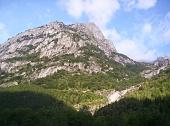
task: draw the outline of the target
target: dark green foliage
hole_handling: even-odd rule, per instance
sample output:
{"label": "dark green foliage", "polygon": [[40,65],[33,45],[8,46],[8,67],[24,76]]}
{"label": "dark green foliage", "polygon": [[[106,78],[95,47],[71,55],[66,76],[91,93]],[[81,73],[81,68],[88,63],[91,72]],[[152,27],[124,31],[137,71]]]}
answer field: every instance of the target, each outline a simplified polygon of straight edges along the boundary
{"label": "dark green foliage", "polygon": [[[49,76],[32,81],[33,84],[40,85],[44,85],[44,87],[49,88],[61,89],[60,90],[71,88],[78,89],[86,89],[95,90],[112,89],[114,88],[119,89],[123,89],[134,84],[135,83],[140,82],[143,80],[139,78],[141,77],[134,77],[130,79],[127,80],[122,78],[119,74],[113,73],[109,73],[103,74],[105,73],[89,74],[85,74],[80,72],[79,74],[75,73],[72,73],[64,71],[59,71],[59,72]],[[121,72],[119,71],[118,71],[116,72]]]}
{"label": "dark green foliage", "polygon": [[144,81],[144,83],[140,89],[140,90],[137,91],[130,94],[129,93],[129,97],[133,97],[139,99],[144,99],[146,98],[153,99],[157,97],[161,97],[170,96],[170,69],[165,70],[167,71],[163,71],[158,75],[149,80]]}
{"label": "dark green foliage", "polygon": [[17,92],[1,91],[0,94],[0,125],[3,126],[92,126],[93,124],[92,116],[89,113],[77,112],[72,108],[66,105],[62,102],[50,96],[43,94],[32,92]]}
{"label": "dark green foliage", "polygon": [[32,45],[27,45],[26,47],[30,49],[28,50],[31,50],[35,47]]}
{"label": "dark green foliage", "polygon": [[56,47],[58,40],[58,39],[59,38],[56,38],[52,40],[55,44]]}
{"label": "dark green foliage", "polygon": [[[105,88],[109,88],[106,83],[109,77],[108,74],[94,74],[86,76],[85,75],[78,75],[74,73],[69,73],[65,71],[61,71],[53,76],[49,76],[43,79],[37,80],[33,83],[39,84],[47,88],[38,87],[40,86],[22,84],[18,86],[4,89],[0,89],[0,125],[5,126],[7,125],[12,126],[12,125],[17,126],[23,125],[26,126],[32,125],[30,126],[44,126],[48,125],[52,126],[58,125],[65,126],[153,126],[170,126],[170,92],[169,94],[170,86],[170,71],[168,68],[166,71],[162,71],[159,75],[150,80],[146,80],[142,86],[137,92],[133,92],[123,99],[115,103],[106,106],[98,110],[92,118],[91,114],[88,111],[88,106],[85,106],[90,102],[94,104],[98,104],[92,101],[96,101],[104,100],[103,98],[96,95],[91,90],[98,90]],[[68,106],[69,104],[72,105],[78,104],[82,105],[80,112],[76,112],[73,108]],[[55,88],[55,83],[61,84],[58,88],[62,88],[59,90]],[[83,89],[87,89],[85,93],[83,93]],[[84,88],[81,83],[85,84]],[[107,85],[101,85],[103,83]],[[50,88],[50,84],[53,85]],[[84,82],[86,79],[87,83]],[[113,75],[110,73],[111,77]],[[75,81],[77,83],[74,85]],[[63,100],[64,102],[59,101]],[[102,75],[106,75],[105,77]]]}
{"label": "dark green foliage", "polygon": [[0,84],[2,84],[8,82],[14,81],[21,82],[22,80],[22,76],[15,76],[15,74],[13,73],[3,73],[5,74],[1,74],[0,77]]}
{"label": "dark green foliage", "polygon": [[59,101],[57,101],[52,97],[49,96],[45,94],[37,93],[29,91],[10,92],[7,92],[2,90],[0,93],[0,108],[33,108],[34,109],[38,108],[42,108],[55,107],[57,103],[58,108],[63,106],[63,102]]}
{"label": "dark green foliage", "polygon": [[88,63],[89,59],[87,57],[83,56],[81,56],[75,57],[74,54],[63,54],[65,55],[58,56],[52,57],[54,58],[47,60],[50,61],[59,61],[62,66],[64,63],[81,63],[79,62],[84,63],[87,65],[90,63]]}
{"label": "dark green foliage", "polygon": [[27,53],[35,47],[32,45],[26,45],[26,46],[19,48],[16,49],[16,51],[20,54],[25,54],[23,55],[29,54]]}
{"label": "dark green foliage", "polygon": [[112,53],[111,57],[115,57],[113,56],[118,55],[124,58],[129,59],[130,59],[130,58],[123,54],[115,52],[112,52]]}
{"label": "dark green foliage", "polygon": [[[0,126],[67,126],[148,126],[152,125],[157,126],[169,126],[170,114],[170,91],[170,69],[169,69],[150,80],[146,80],[140,77],[139,74],[145,67],[145,65],[138,63],[134,64],[125,64],[124,66],[114,61],[112,58],[117,55],[127,58],[129,58],[124,55],[113,52],[112,57],[107,57],[102,50],[101,50],[96,46],[88,44],[84,47],[80,48],[83,54],[75,58],[74,54],[66,54],[61,56],[57,56],[50,59],[47,57],[39,58],[39,54],[31,54],[9,59],[10,62],[21,61],[27,61],[38,62],[32,67],[31,64],[23,65],[22,69],[19,70],[19,73],[27,72],[24,76],[18,76],[13,74],[3,74],[0,78],[0,83],[11,81],[17,81],[20,85],[4,89],[0,89]],[[62,70],[52,75],[42,78],[30,81],[25,79],[24,77],[30,75],[35,69],[38,70],[47,67],[46,65],[50,61],[63,64],[66,63],[74,63],[83,62],[87,68],[90,64],[91,57],[101,67],[103,71],[113,68],[113,69],[106,72],[88,74],[81,71],[69,72]],[[94,117],[92,117],[88,110],[90,106],[99,106],[105,104],[107,101],[105,96],[98,95],[97,93],[112,89],[121,90],[133,85],[142,83],[144,83],[139,90],[130,94],[125,98],[117,102],[104,107],[96,112]],[[79,113],[68,105],[70,105],[80,109]],[[76,37],[80,37],[75,34],[74,41],[79,41]],[[57,39],[53,41],[57,44]],[[38,61],[44,61],[42,63]]]}
{"label": "dark green foliage", "polygon": [[145,65],[135,62],[135,64],[127,64],[124,66],[121,64],[113,60],[113,57],[115,57],[115,55],[118,55],[127,59],[132,60],[130,59],[125,55],[114,52],[111,53],[113,54],[109,57],[106,56],[103,50],[99,49],[97,46],[90,44],[88,44],[84,47],[83,47],[79,49],[83,51],[84,59],[86,59],[87,62],[91,56],[92,57],[95,58],[96,62],[101,66],[102,70],[106,70],[110,68],[110,67],[113,68],[113,71],[111,71],[122,78],[124,78],[126,74],[132,76],[140,75],[139,74],[140,72],[145,69]]}
{"label": "dark green foliage", "polygon": [[15,41],[18,43],[22,42],[18,39]]}
{"label": "dark green foliage", "polygon": [[15,57],[7,59],[6,62],[10,62],[23,61],[28,61],[37,62],[41,60],[39,56],[39,53],[33,53],[35,54],[30,54],[24,55],[20,57]]}
{"label": "dark green foliage", "polygon": [[87,105],[98,105],[102,104],[106,102],[106,98],[104,96],[100,96],[89,90],[85,90],[69,89],[62,90],[54,89],[46,89],[39,86],[23,83],[25,84],[20,84],[20,85],[9,88],[2,90],[0,88],[0,91],[4,91],[17,92],[34,92],[44,94],[46,94],[56,98],[57,99],[59,99],[63,101],[69,105],[77,105],[79,104],[80,106]]}
{"label": "dark green foliage", "polygon": [[[111,104],[99,110],[95,113],[95,120],[99,120],[101,124],[99,124],[105,126],[103,125],[110,126],[108,125],[117,126],[169,126],[170,124],[170,97],[165,97],[161,98],[159,97],[153,100],[147,99],[139,100],[132,98],[127,98],[123,99],[118,102]],[[100,120],[102,119],[103,121]]]}
{"label": "dark green foliage", "polygon": [[74,33],[72,37],[73,41],[78,42],[80,40],[80,36],[79,35],[75,33],[75,35]]}
{"label": "dark green foliage", "polygon": [[28,35],[24,35],[23,37],[22,35],[22,41],[27,40],[33,39],[33,36]]}
{"label": "dark green foliage", "polygon": [[[159,75],[149,80],[146,80],[143,85],[139,88],[139,90],[130,94],[123,99],[118,102],[109,105],[104,107],[96,112],[95,115],[95,120],[99,121],[101,125],[105,125],[107,126],[111,125],[120,126],[152,126],[150,125],[157,126],[170,126],[170,74],[170,69],[165,70],[167,71],[162,71]],[[101,119],[104,121],[100,121]]]}
{"label": "dark green foliage", "polygon": [[[146,64],[142,63],[141,63],[134,61],[135,64],[128,64],[130,63],[125,64],[126,70],[128,71],[135,72],[133,73],[138,74],[145,69],[146,69]],[[113,51],[111,57],[113,58],[117,55],[129,60],[133,60],[131,59],[125,55],[120,53],[114,52]]]}
{"label": "dark green foliage", "polygon": [[44,34],[39,34],[39,35],[35,37],[37,38],[42,38],[46,35]]}
{"label": "dark green foliage", "polygon": [[126,66],[127,70],[132,71],[137,74],[138,74],[145,69],[147,68],[145,66],[141,64],[136,62],[136,64],[126,64]]}
{"label": "dark green foliage", "polygon": [[[152,125],[157,126],[170,126],[169,118],[170,120],[170,98],[168,97],[157,98],[153,100],[148,99],[138,100],[134,98],[127,98],[123,99],[118,102],[109,105],[97,111],[93,118],[87,110],[88,108],[84,105],[80,111],[81,112],[76,112],[73,108],[68,106],[61,101],[58,100],[50,95],[46,94],[44,90],[39,88],[33,87],[27,90],[25,85],[24,89],[15,87],[6,89],[0,89],[0,125],[3,126],[34,126],[76,126],[128,126],[126,125],[135,126],[148,126]],[[39,93],[43,91],[44,93]]]}
{"label": "dark green foliage", "polygon": [[83,47],[78,50],[80,50],[84,53],[83,54],[89,58],[91,56],[92,56],[99,59],[101,58],[105,60],[108,60],[107,56],[105,55],[104,51],[103,51],[96,46],[91,44],[86,43],[86,46]]}

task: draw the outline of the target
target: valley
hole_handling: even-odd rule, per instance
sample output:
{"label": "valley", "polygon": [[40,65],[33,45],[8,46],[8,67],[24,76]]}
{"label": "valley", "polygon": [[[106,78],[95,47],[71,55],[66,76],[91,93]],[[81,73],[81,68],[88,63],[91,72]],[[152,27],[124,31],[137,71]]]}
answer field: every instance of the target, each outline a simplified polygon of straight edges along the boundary
{"label": "valley", "polygon": [[169,107],[170,85],[170,72],[169,68],[170,64],[170,59],[165,57],[159,58],[152,63],[137,62],[125,55],[118,52],[111,41],[105,38],[105,37],[98,27],[94,23],[80,24],[74,24],[66,25],[61,22],[56,21],[36,28],[26,30],[25,32],[20,33],[13,37],[8,39],[4,44],[0,46],[0,125],[5,126],[17,126],[21,125],[26,126],[34,125],[39,126],[44,126],[48,125],[52,126],[56,125],[63,126],[107,126],[111,125],[120,126],[127,126],[125,125],[135,126],[142,125],[149,126],[151,121],[155,126],[157,125],[168,126],[170,117]]}

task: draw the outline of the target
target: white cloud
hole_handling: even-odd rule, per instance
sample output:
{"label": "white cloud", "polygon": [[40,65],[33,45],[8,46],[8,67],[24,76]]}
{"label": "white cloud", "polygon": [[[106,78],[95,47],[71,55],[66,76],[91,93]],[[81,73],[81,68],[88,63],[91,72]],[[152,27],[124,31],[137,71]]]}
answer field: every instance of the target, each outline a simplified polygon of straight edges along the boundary
{"label": "white cloud", "polygon": [[111,28],[113,29],[103,29],[103,32],[106,37],[107,38],[114,41],[115,42],[120,41],[121,40],[121,36],[115,28]]}
{"label": "white cloud", "polygon": [[125,54],[131,58],[138,61],[150,61],[154,60],[157,56],[157,53],[155,49],[151,49],[144,43],[145,41],[144,37],[149,34],[148,33],[152,34],[153,30],[152,22],[146,23],[142,25],[141,24],[140,23],[139,28],[142,26],[142,30],[138,28],[138,32],[136,32],[130,37],[124,33],[120,33],[116,28],[108,28],[106,27],[107,25],[115,15],[118,10],[120,9],[120,5],[119,3],[123,3],[123,5],[121,5],[125,10],[125,6],[128,11],[129,11],[133,9],[140,9],[145,10],[154,7],[156,4],[157,0],[104,0],[66,0],[61,0],[63,7],[67,12],[68,14],[77,19],[79,19],[84,16],[87,17],[88,21],[94,22],[96,24],[101,28],[103,32],[106,37],[112,40],[115,45],[118,52]]}
{"label": "white cloud", "polygon": [[155,6],[157,2],[157,0],[122,0],[123,5],[125,10],[128,11],[129,11],[136,8],[136,9],[140,9],[145,10],[149,9]]}
{"label": "white cloud", "polygon": [[2,23],[0,23],[0,30],[4,29],[5,27],[6,26]]}
{"label": "white cloud", "polygon": [[110,29],[104,30],[104,32],[107,36],[108,38],[112,40],[115,45],[116,48],[119,53],[122,53],[137,61],[153,61],[156,57],[157,59],[157,54],[156,50],[152,49],[149,49],[147,45],[144,42],[144,40],[139,40],[138,37],[136,38],[135,39],[136,35],[141,34],[141,33],[134,34],[135,37],[133,38],[128,37],[123,34],[119,32],[114,28],[111,29],[109,30]]}
{"label": "white cloud", "polygon": [[164,37],[166,41],[170,42],[170,29],[168,29],[165,33],[164,31],[163,37]]}
{"label": "white cloud", "polygon": [[10,36],[9,35],[6,28],[5,24],[0,22],[0,43],[4,42],[6,40],[8,40],[6,39]]}
{"label": "white cloud", "polygon": [[118,0],[104,0],[106,1],[100,0],[66,0],[62,0],[62,4],[68,13],[70,15],[76,18],[80,18],[83,15],[87,16],[88,20],[92,22],[95,22],[100,28],[104,28],[106,25],[112,18],[116,12],[120,7]]}
{"label": "white cloud", "polygon": [[146,23],[143,25],[143,29],[142,30],[144,34],[150,33],[152,30],[152,25],[150,23]]}
{"label": "white cloud", "polygon": [[166,43],[170,43],[170,12],[168,12],[165,16],[165,18],[161,23],[159,27],[161,27],[159,29],[161,30],[159,31],[163,33],[163,38],[164,38]]}
{"label": "white cloud", "polygon": [[118,52],[125,54],[131,58],[137,61],[153,61],[156,57],[157,55],[155,50],[151,49],[150,49],[146,46],[145,45],[143,42],[131,39],[124,37],[126,38],[121,37],[123,38],[118,42],[117,42],[115,46],[117,47],[115,48],[119,51]]}
{"label": "white cloud", "polygon": [[153,41],[154,43],[152,44],[162,45],[166,46],[164,45],[170,46],[170,12],[169,12],[164,16],[165,17],[159,20],[161,22],[152,26],[154,26],[152,32],[151,37],[152,35]]}
{"label": "white cloud", "polygon": [[67,11],[69,15],[70,15],[76,18],[80,18],[84,10],[84,1],[82,0],[70,0],[66,1],[62,0],[62,4]]}
{"label": "white cloud", "polygon": [[137,0],[137,8],[142,9],[147,9],[151,8],[155,6],[157,2],[157,0]]}
{"label": "white cloud", "polygon": [[135,8],[136,2],[136,0],[121,0],[122,4],[124,10],[129,11],[130,11]]}
{"label": "white cloud", "polygon": [[[116,45],[117,50],[123,53],[136,60],[138,60],[151,61],[160,56],[163,56],[167,54],[168,52],[163,50],[166,46],[166,48],[169,47],[170,49],[170,21],[169,23],[170,17],[170,12],[163,17],[165,18],[159,19],[157,18],[153,20],[157,20],[161,23],[157,23],[151,20],[150,19],[147,23],[145,19],[142,21],[141,19],[140,23],[136,24],[135,23],[136,28],[136,32],[135,30],[132,37],[126,36],[128,37],[123,37],[123,39],[119,42]],[[131,48],[128,46],[131,45]],[[139,29],[140,27],[141,29],[141,30]],[[170,50],[169,53],[170,55]],[[143,22],[145,23],[142,23]]]}

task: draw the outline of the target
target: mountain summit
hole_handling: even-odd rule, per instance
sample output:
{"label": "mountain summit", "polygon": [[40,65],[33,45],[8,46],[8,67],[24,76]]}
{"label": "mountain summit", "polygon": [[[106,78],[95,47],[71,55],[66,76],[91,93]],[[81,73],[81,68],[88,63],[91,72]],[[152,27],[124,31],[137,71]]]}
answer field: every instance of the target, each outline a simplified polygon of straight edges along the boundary
{"label": "mountain summit", "polygon": [[117,52],[114,46],[106,39],[100,30],[94,23],[82,24],[65,25],[64,23],[55,21],[47,25],[46,25],[32,29],[30,29],[13,37],[6,42],[1,48],[0,50],[0,54],[1,60],[10,58],[15,57],[19,57],[23,55],[24,54],[20,52],[22,51],[30,54],[33,53],[40,53],[40,57],[46,57],[44,56],[50,57],[55,55],[68,54],[72,53],[77,54],[79,48],[85,46],[87,42],[89,44],[93,44],[98,47],[106,53],[104,54],[110,55],[112,51],[113,52]]}
{"label": "mountain summit", "polygon": [[93,73],[113,71],[116,63],[122,67],[127,64],[135,64],[136,62],[124,55],[117,53],[117,52],[114,46],[110,41],[105,38],[103,34],[100,30],[94,23],[65,25],[64,23],[56,21],[33,29],[26,30],[25,32],[17,34],[16,36],[9,39],[0,47],[0,67],[1,73],[15,73],[15,75],[23,76],[28,77],[33,79],[45,77],[53,74],[59,70],[65,70],[71,72],[76,71],[80,71],[84,73]]}

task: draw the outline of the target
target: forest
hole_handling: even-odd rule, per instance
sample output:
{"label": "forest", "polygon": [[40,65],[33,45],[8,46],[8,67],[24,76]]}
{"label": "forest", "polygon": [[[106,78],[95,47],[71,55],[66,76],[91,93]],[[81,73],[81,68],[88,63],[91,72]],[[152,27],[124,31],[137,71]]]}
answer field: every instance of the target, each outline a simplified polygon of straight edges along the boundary
{"label": "forest", "polygon": [[[69,90],[65,91],[66,92],[57,89],[52,89],[49,87],[38,86],[38,84],[23,84],[13,87],[6,88],[4,89],[0,89],[0,125],[3,126],[53,126],[145,126],[152,126],[150,125],[159,126],[169,126],[170,124],[170,86],[170,69],[165,70],[167,71],[162,71],[160,74],[149,80],[145,80],[143,84],[138,91],[133,92],[129,94],[124,98],[117,102],[108,105],[103,107],[98,110],[97,109],[93,116],[84,105],[78,112],[72,106],[75,102],[79,103],[83,103],[81,100],[88,102],[89,99],[93,101],[96,99],[99,101],[104,98],[94,95],[92,91],[86,94],[78,91],[77,94],[67,92]],[[78,98],[76,96],[81,96],[81,98],[77,100],[74,99]],[[61,97],[65,93],[65,100]],[[74,94],[72,97],[70,94]],[[68,103],[65,101],[69,101]],[[72,98],[68,97],[71,96]]]}

